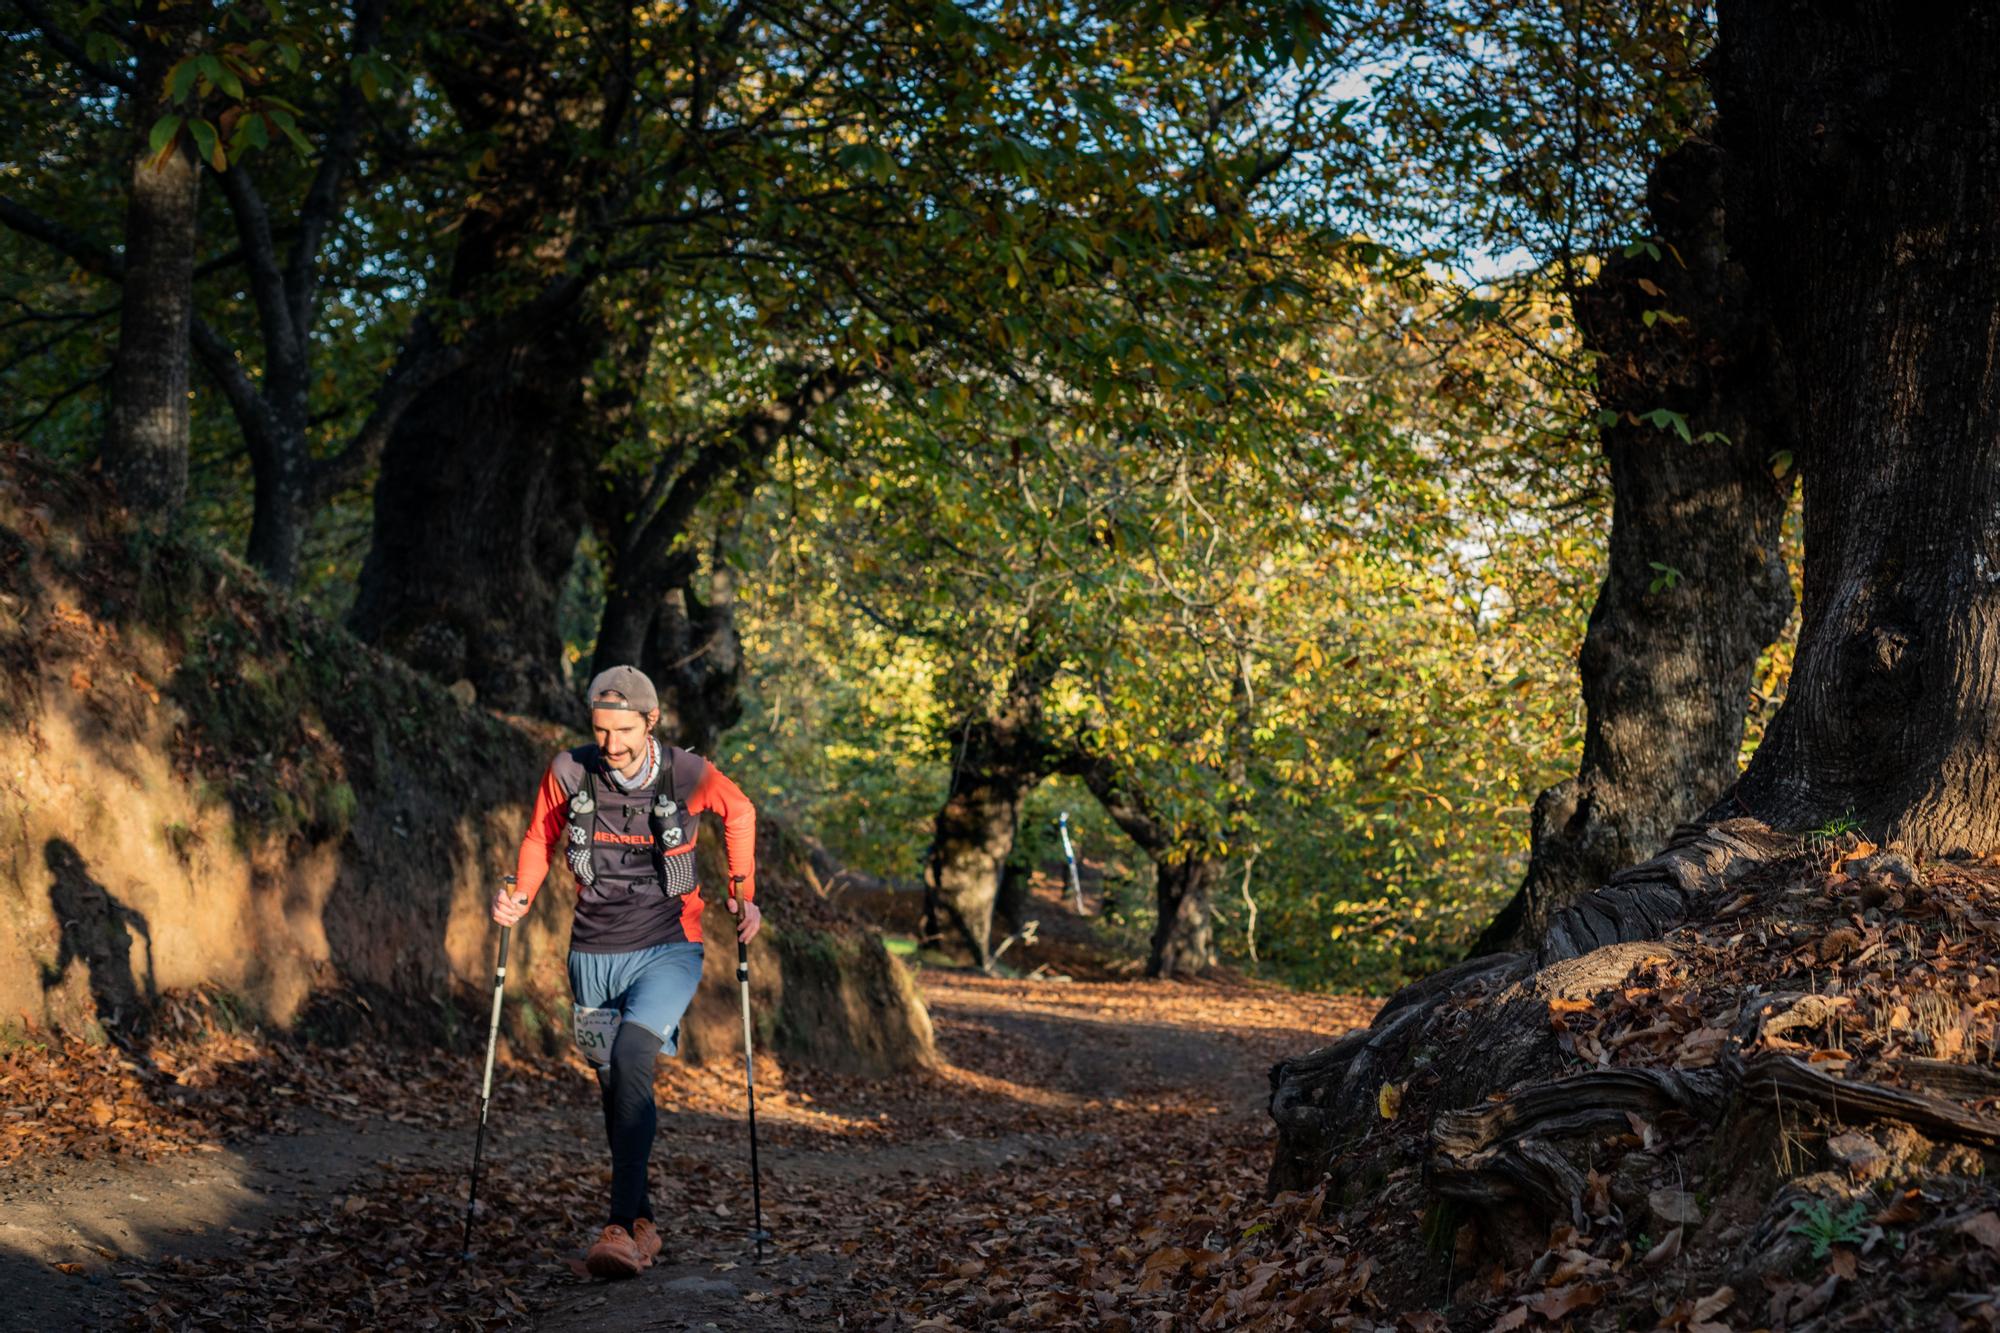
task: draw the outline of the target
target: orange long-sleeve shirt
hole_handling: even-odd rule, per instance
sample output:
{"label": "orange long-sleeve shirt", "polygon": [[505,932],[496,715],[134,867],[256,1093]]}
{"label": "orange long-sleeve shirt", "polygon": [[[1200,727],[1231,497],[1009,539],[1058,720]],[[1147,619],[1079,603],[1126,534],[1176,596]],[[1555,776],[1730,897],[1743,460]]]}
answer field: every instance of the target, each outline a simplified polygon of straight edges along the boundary
{"label": "orange long-sleeve shirt", "polygon": [[[533,810],[517,856],[516,892],[532,901],[544,883],[558,846],[564,844],[569,816],[568,806],[582,770],[573,751],[553,761],[540,785]],[[745,901],[755,898],[755,807],[735,783],[709,763],[702,777],[686,801],[687,810],[695,815],[710,811],[722,818],[728,871]],[[677,899],[677,920],[657,922],[660,929],[646,931],[647,944],[680,939],[700,943],[703,902],[699,885]],[[592,904],[597,919],[609,912],[675,910],[673,899],[644,899],[626,903]],[[696,843],[692,841],[665,854],[669,857],[694,856]],[[579,881],[578,932],[585,928],[584,888]],[[574,947],[589,951],[590,941],[572,938]],[[673,759],[663,754],[662,763]]]}

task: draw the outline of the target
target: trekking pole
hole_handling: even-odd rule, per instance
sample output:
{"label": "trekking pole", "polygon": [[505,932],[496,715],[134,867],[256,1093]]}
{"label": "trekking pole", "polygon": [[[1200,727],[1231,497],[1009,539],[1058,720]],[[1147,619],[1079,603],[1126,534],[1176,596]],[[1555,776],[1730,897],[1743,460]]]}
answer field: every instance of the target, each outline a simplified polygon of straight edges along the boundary
{"label": "trekking pole", "polygon": [[[479,1117],[472,1163],[470,1187],[461,1248],[461,1262],[471,1261],[470,1237],[475,1211],[483,1140],[487,1124],[498,1030],[502,1012],[511,927],[502,925],[487,1046],[482,1083]],[[510,887],[516,883],[516,876],[509,874],[504,881]]]}
{"label": "trekking pole", "polygon": [[[740,988],[745,1051],[746,1085],[753,1197],[753,1227],[751,1236],[756,1248],[756,1262],[763,1262],[763,1246],[770,1237],[763,1227],[761,1211],[761,1191],[755,1113],[754,1076],[751,1006],[748,964],[748,945],[739,932],[737,974]],[[730,881],[729,896],[733,915],[739,911],[737,886],[744,877],[736,876]]]}

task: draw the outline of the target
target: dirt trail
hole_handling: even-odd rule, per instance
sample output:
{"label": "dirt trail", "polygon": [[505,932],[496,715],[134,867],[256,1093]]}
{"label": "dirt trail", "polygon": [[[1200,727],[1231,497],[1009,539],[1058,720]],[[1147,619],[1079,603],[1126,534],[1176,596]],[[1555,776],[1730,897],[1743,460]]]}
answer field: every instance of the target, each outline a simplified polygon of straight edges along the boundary
{"label": "dirt trail", "polygon": [[[577,1281],[562,1266],[593,1224],[604,1173],[594,1087],[580,1070],[564,1080],[500,1082],[476,1270],[458,1275],[445,1258],[456,1245],[469,1133],[305,1115],[299,1131],[146,1164],[33,1160],[0,1170],[0,1328],[112,1327],[132,1317],[166,1327],[237,1325],[247,1313],[308,1327],[354,1327],[356,1309],[391,1309],[377,1281],[429,1301],[443,1324],[525,1323],[553,1330],[872,1327],[950,1308],[989,1312],[1034,1298],[1036,1276],[1010,1294],[1011,1259],[1037,1243],[1069,1247],[1154,1206],[1148,1192],[1174,1188],[1160,1164],[1226,1148],[1239,1185],[1253,1174],[1263,1138],[1264,1071],[1272,1058],[1366,1021],[1367,1004],[1235,986],[1005,981],[927,970],[922,984],[940,1034],[941,1068],[913,1078],[872,1083],[759,1066],[766,1220],[778,1239],[766,1264],[754,1265],[742,1236],[749,1204],[739,1069],[670,1067],[661,1075],[662,1139],[655,1156],[655,1204],[670,1251],[641,1279],[611,1287]],[[295,1269],[318,1264],[352,1271],[322,1292]]]}

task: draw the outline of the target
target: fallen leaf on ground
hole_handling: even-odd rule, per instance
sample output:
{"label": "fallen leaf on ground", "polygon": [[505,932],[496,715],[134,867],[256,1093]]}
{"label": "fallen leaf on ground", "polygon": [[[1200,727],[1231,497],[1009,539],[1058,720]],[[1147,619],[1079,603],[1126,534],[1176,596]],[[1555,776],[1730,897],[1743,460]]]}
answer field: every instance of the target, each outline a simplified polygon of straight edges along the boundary
{"label": "fallen leaf on ground", "polygon": [[1958,1223],[1956,1230],[1973,1239],[1989,1250],[2000,1251],[2000,1216],[1992,1211],[1983,1211]]}

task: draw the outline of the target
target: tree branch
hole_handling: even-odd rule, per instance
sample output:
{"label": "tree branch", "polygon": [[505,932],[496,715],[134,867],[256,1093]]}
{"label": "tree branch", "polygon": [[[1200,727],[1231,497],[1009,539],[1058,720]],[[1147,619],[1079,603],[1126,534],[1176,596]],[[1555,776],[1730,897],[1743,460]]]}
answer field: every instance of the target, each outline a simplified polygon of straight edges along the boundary
{"label": "tree branch", "polygon": [[256,455],[269,450],[275,432],[269,406],[237,359],[232,348],[204,321],[197,317],[191,321],[190,342],[195,355],[228,401],[245,439],[246,446]]}
{"label": "tree branch", "polygon": [[404,340],[393,369],[376,390],[367,417],[339,453],[314,465],[306,487],[312,503],[321,504],[355,482],[378,461],[402,413],[424,392],[467,362],[464,343],[450,348],[439,342],[428,318],[420,312],[409,335]]}
{"label": "tree branch", "polygon": [[[806,374],[790,393],[742,413],[696,452],[691,463],[674,478],[655,508],[634,526],[620,553],[621,562],[636,555],[644,562],[653,551],[664,555],[674,533],[684,529],[720,477],[729,471],[767,457],[784,438],[799,428],[816,410],[837,398],[866,377],[862,372],[827,366]],[[663,461],[648,483],[648,493],[657,492],[672,461]]]}
{"label": "tree branch", "polygon": [[250,278],[250,290],[258,312],[264,343],[268,391],[303,395],[305,375],[304,350],[296,333],[267,208],[242,161],[214,174],[230,204]]}
{"label": "tree branch", "polygon": [[1165,828],[1150,810],[1143,795],[1107,757],[1097,754],[1077,754],[1067,758],[1059,767],[1061,771],[1079,777],[1112,819],[1149,856],[1165,851],[1171,841]]}
{"label": "tree branch", "polygon": [[[326,232],[339,212],[339,192],[346,175],[356,158],[366,102],[350,71],[344,78],[339,92],[334,127],[299,211],[299,230],[288,260],[284,283],[292,327],[302,330],[310,328],[313,268]],[[354,58],[370,52],[379,40],[382,18],[382,0],[364,0],[356,9],[348,65],[350,69]]]}
{"label": "tree branch", "polygon": [[51,416],[71,397],[108,379],[111,373],[111,369],[107,366],[83,377],[52,396],[37,413],[30,417],[25,417],[6,426],[8,438],[23,439]]}
{"label": "tree branch", "polygon": [[123,257],[93,238],[60,224],[5,196],[0,196],[0,224],[46,245],[73,260],[93,274],[121,282],[125,271]]}

